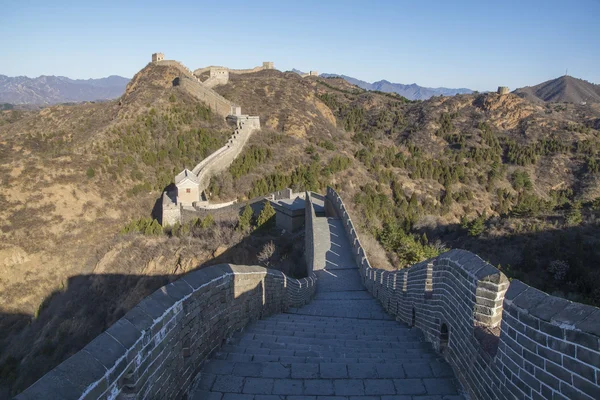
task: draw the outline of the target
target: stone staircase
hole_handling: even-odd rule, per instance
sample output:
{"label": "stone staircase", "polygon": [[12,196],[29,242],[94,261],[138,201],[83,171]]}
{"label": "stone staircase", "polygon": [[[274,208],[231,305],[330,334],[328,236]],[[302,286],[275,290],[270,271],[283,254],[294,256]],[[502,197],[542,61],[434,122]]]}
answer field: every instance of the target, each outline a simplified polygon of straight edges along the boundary
{"label": "stone staircase", "polygon": [[313,301],[305,306],[254,322],[238,333],[207,363],[197,378],[191,399],[238,400],[283,399],[297,400],[306,399],[362,399],[397,400],[420,399],[424,400],[461,399],[452,370],[424,339],[420,331],[393,320],[361,284],[356,265],[350,255],[351,251],[340,220],[328,218],[317,218],[320,243],[329,243],[320,267],[314,271],[318,276],[317,292]]}

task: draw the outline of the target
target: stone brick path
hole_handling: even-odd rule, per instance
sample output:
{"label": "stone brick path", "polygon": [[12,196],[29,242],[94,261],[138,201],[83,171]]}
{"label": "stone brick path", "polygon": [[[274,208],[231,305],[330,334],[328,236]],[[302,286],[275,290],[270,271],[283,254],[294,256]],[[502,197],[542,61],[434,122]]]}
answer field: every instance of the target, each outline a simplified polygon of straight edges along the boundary
{"label": "stone brick path", "polygon": [[393,320],[362,286],[340,219],[318,218],[316,228],[322,238],[321,259],[315,272],[318,276],[317,292],[313,301],[306,306],[254,322],[238,334],[209,361],[198,376],[192,399],[237,400],[305,399],[320,400],[348,399],[381,400],[437,400],[464,399],[458,394],[452,370],[424,340],[421,333]]}

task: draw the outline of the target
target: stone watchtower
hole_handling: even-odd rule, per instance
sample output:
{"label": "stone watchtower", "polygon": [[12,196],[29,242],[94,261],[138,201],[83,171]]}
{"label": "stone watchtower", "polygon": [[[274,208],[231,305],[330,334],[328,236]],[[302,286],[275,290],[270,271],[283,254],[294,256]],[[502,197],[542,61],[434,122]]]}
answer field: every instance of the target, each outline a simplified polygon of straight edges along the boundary
{"label": "stone watchtower", "polygon": [[509,93],[509,88],[504,86],[499,86],[497,92],[500,95],[505,95]]}
{"label": "stone watchtower", "polygon": [[164,59],[164,53],[160,53],[160,52],[158,53],[153,53],[152,56],[152,62],[156,62],[163,61]]}
{"label": "stone watchtower", "polygon": [[274,62],[263,62],[263,68],[266,69],[274,69]]}

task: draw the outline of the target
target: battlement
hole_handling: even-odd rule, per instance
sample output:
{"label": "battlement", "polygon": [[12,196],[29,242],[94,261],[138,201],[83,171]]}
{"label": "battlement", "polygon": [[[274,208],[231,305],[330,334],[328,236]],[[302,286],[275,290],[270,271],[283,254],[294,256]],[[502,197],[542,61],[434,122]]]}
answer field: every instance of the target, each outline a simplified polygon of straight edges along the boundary
{"label": "battlement", "polygon": [[327,188],[327,211],[340,216],[353,247],[355,260],[359,266],[363,283],[390,314],[423,332],[427,340],[441,352],[472,399],[520,399],[543,398],[600,399],[600,309],[548,295],[517,280],[510,282],[504,274],[474,254],[464,250],[455,249],[406,269],[395,271],[384,271],[371,267],[351,219],[340,196],[333,189]]}
{"label": "battlement", "polygon": [[220,66],[210,66],[197,69],[193,71],[194,76],[199,77],[204,73],[209,72],[209,78],[202,83],[209,87],[214,87],[214,86],[227,84],[229,79],[229,74],[238,74],[236,75],[254,73],[265,70],[271,70],[275,69],[273,62],[268,61],[262,63],[262,66],[258,66],[250,69],[232,69]]}
{"label": "battlement", "polygon": [[319,75],[318,71],[312,70],[307,73],[303,73],[299,75],[304,78],[305,77],[313,76],[318,77]]}
{"label": "battlement", "polygon": [[164,53],[160,53],[160,52],[158,53],[153,53],[151,58],[152,62],[156,62],[163,61],[164,59]]}

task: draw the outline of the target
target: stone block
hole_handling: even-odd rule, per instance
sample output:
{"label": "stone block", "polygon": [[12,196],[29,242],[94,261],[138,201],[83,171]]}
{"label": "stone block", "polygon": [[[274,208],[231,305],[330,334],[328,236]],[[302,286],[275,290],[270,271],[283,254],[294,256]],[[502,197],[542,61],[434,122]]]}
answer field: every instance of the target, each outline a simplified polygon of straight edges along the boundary
{"label": "stone block", "polygon": [[243,388],[243,393],[254,394],[269,395],[272,393],[274,384],[274,379],[268,378],[258,378],[250,377],[245,379],[245,382]]}
{"label": "stone block", "polygon": [[126,348],[110,335],[106,333],[103,333],[94,339],[84,348],[89,353],[108,370],[116,368],[119,361],[121,358],[121,368],[117,368],[114,372],[118,377],[126,365]]}
{"label": "stone block", "polygon": [[525,310],[529,310],[532,309],[542,302],[545,302],[549,295],[541,291],[531,287],[529,287],[524,291],[517,296],[513,301],[513,305]]}
{"label": "stone block", "polygon": [[552,362],[546,362],[546,372],[559,379],[572,385],[572,374],[567,370],[561,366],[556,364]]}
{"label": "stone block", "polygon": [[297,378],[314,379],[319,377],[319,364],[313,363],[295,363],[291,365],[291,378]]}
{"label": "stone block", "polygon": [[[55,368],[53,372],[72,383],[77,388],[78,392],[77,399],[83,393],[89,390],[90,386],[94,385],[93,391],[97,396],[104,392],[108,387],[108,383],[105,378],[107,371],[105,367],[91,354],[84,350],[75,354]],[[69,390],[74,388],[65,385],[65,394]]]}
{"label": "stone block", "polygon": [[314,379],[310,380],[304,380],[304,394],[309,395],[317,395],[322,396],[333,395],[334,393],[333,381],[324,379]]}
{"label": "stone block", "polygon": [[135,328],[141,332],[148,332],[153,324],[153,317],[146,313],[144,309],[139,305],[138,305],[126,313],[122,319],[129,321]]}
{"label": "stone block", "polygon": [[395,379],[394,384],[397,394],[402,395],[423,395],[427,393],[422,379]]}
{"label": "stone block", "polygon": [[299,395],[303,394],[303,381],[296,379],[279,379],[274,381],[273,394],[288,395],[286,396],[295,395]]}
{"label": "stone block", "polygon": [[585,378],[591,382],[595,382],[596,369],[575,359],[570,358],[565,356],[563,359],[563,367],[570,372],[581,376]]}
{"label": "stone block", "polygon": [[522,293],[529,288],[529,286],[518,280],[512,280],[504,296],[505,301],[511,301],[513,300]]}
{"label": "stone block", "polygon": [[107,329],[105,332],[114,338],[122,345],[127,349],[131,349],[135,344],[142,336],[142,332],[135,326],[125,317],[120,319]]}
{"label": "stone block", "polygon": [[243,377],[230,376],[224,375],[220,375],[216,377],[216,378],[212,388],[213,391],[221,392],[234,393],[241,393],[244,381]]}
{"label": "stone block", "polygon": [[348,376],[347,368],[346,364],[340,363],[321,363],[320,366],[320,374],[321,378],[347,378]]}

